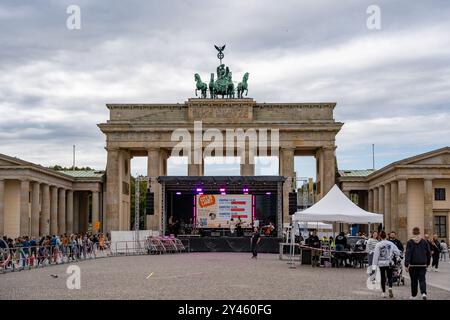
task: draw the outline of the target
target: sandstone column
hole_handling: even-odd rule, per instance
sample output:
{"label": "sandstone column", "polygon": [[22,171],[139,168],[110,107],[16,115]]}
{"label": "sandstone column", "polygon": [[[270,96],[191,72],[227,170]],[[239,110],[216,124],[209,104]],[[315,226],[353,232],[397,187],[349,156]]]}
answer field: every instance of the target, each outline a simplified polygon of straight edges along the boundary
{"label": "sandstone column", "polygon": [[158,183],[157,179],[161,174],[161,162],[157,160],[159,160],[161,151],[158,149],[148,149],[148,166],[147,170],[149,179],[150,191],[154,193],[154,215],[147,215],[147,229],[155,231],[162,231],[161,221],[161,217],[162,213],[161,211],[162,189],[160,183]]}
{"label": "sandstone column", "polygon": [[73,191],[71,190],[67,190],[66,207],[66,233],[69,235],[73,233],[73,224],[74,220],[73,207]]}
{"label": "sandstone column", "polygon": [[51,186],[50,189],[50,199],[51,197],[50,206],[50,234],[55,236],[58,232],[58,205],[57,207],[58,201],[58,191],[56,186]]}
{"label": "sandstone column", "polygon": [[293,191],[294,185],[293,187],[293,182],[295,178],[294,175],[294,148],[281,148],[279,156],[280,158],[279,171],[280,169],[280,175],[286,178],[286,179],[283,185],[283,223],[289,223],[289,193]]}
{"label": "sandstone column", "polygon": [[43,184],[42,187],[42,206],[41,211],[40,230],[40,234],[41,236],[45,236],[50,234],[50,188],[48,184]]}
{"label": "sandstone column", "polygon": [[29,197],[30,186],[30,182],[26,180],[22,180],[21,182],[20,201],[20,236],[30,235],[30,222],[29,224],[30,219],[29,214],[30,214]]}
{"label": "sandstone column", "polygon": [[380,214],[384,214],[384,187],[382,184],[379,188],[378,195],[379,195],[378,202],[378,209]]}
{"label": "sandstone column", "polygon": [[204,164],[202,161],[202,164],[188,164],[188,176],[203,176],[204,174]]}
{"label": "sandstone column", "polygon": [[79,203],[80,199],[79,196],[79,192],[75,192],[74,190],[73,195],[73,233],[78,233],[80,228],[79,227],[80,224],[79,219]]}
{"label": "sandstone column", "polygon": [[391,185],[392,184],[388,183],[384,186],[384,228],[386,232],[390,232],[392,230],[391,221]]}
{"label": "sandstone column", "polygon": [[324,180],[322,184],[322,198],[335,184],[336,170],[336,166],[335,151],[336,147],[326,147],[324,148],[323,149],[323,165],[324,175],[323,173]]}
{"label": "sandstone column", "polygon": [[38,237],[39,235],[39,216],[40,210],[39,206],[40,188],[40,183],[38,182],[33,182],[32,185],[32,190],[31,217],[31,236]]}
{"label": "sandstone column", "polygon": [[373,189],[369,189],[368,194],[368,210],[369,212],[373,212],[374,211],[374,207],[373,194],[374,193]]}
{"label": "sandstone column", "polygon": [[377,187],[373,189],[373,212],[378,213],[379,213],[379,188]]}
{"label": "sandstone column", "polygon": [[79,193],[79,233],[86,232],[87,230],[85,229],[86,223],[86,214],[87,202],[87,198],[86,196],[87,192],[84,191]]}
{"label": "sandstone column", "polygon": [[398,185],[397,181],[393,181],[390,185],[391,185],[391,230],[398,232]]}
{"label": "sandstone column", "polygon": [[100,230],[96,229],[95,230],[96,224],[99,220],[100,222],[99,215],[99,192],[97,191],[92,191],[92,230],[94,234]]}
{"label": "sandstone column", "polygon": [[403,242],[407,242],[407,208],[407,179],[399,179],[398,182],[398,226],[397,224],[398,229],[398,233],[399,239]]}
{"label": "sandstone column", "polygon": [[85,205],[84,212],[84,216],[83,220],[84,224],[83,225],[83,229],[87,232],[89,231],[89,227],[90,221],[89,222],[90,211],[90,207],[89,203],[90,203],[89,199],[91,194],[89,193],[91,192],[86,192],[85,195],[85,202],[84,207]]}
{"label": "sandstone column", "polygon": [[255,165],[253,164],[241,164],[240,167],[240,175],[243,176],[254,176],[255,174]]}
{"label": "sandstone column", "polygon": [[424,233],[426,233],[430,235],[430,236],[434,233],[433,222],[433,192],[432,179],[424,179]]}
{"label": "sandstone column", "polygon": [[62,234],[66,233],[66,191],[64,188],[60,188],[58,192],[59,192],[58,200],[58,234]]}
{"label": "sandstone column", "polygon": [[243,176],[254,176],[255,174],[255,157],[254,150],[250,149],[247,148],[244,155],[241,155],[240,160],[241,164],[240,165],[240,175]]}
{"label": "sandstone column", "polygon": [[0,180],[0,235],[4,235],[5,234],[4,221],[4,198],[5,184],[5,180],[1,179]]}
{"label": "sandstone column", "polygon": [[[107,152],[106,184],[106,204],[107,226],[106,231],[109,232],[112,230],[119,230],[120,204],[121,200],[121,196],[120,192],[121,188],[120,186],[122,182],[120,178],[119,163],[119,149],[108,149]],[[81,216],[84,209],[80,202],[80,214]]]}
{"label": "sandstone column", "polygon": [[[316,184],[316,192],[317,200],[320,200],[323,196],[323,191],[322,193],[323,188],[324,174],[324,168],[323,153],[323,149],[318,149],[315,156],[316,160],[316,175],[317,179]],[[280,165],[281,167],[281,162]]]}
{"label": "sandstone column", "polygon": [[350,191],[348,190],[344,190],[343,192],[347,197],[348,198],[350,199]]}

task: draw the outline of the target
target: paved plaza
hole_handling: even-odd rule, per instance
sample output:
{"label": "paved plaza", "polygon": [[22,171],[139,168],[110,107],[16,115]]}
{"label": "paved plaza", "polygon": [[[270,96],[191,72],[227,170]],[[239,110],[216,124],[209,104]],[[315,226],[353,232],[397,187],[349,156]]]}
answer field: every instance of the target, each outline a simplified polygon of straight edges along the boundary
{"label": "paved plaza", "polygon": [[[68,264],[51,266],[45,268],[0,274],[0,299],[178,299],[381,299],[381,293],[367,290],[365,269],[333,269],[315,268],[297,265],[297,269],[291,269],[286,261],[281,261],[276,254],[260,254],[257,261],[250,259],[250,253],[187,253],[183,254],[152,256],[129,256],[104,258],[79,262],[81,270],[81,289],[68,290],[66,285]],[[441,288],[429,286],[429,299],[450,299],[450,263],[444,262],[440,273],[428,273],[429,283],[439,284]],[[409,299],[409,279],[406,286],[394,287],[395,299]]]}

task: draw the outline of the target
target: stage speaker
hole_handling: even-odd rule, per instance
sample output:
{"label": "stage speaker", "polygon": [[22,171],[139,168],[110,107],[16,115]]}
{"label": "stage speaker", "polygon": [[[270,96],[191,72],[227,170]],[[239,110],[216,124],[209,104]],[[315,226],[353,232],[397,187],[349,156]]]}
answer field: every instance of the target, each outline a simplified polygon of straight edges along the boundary
{"label": "stage speaker", "polygon": [[146,215],[154,215],[154,193],[149,191],[147,191],[146,196]]}
{"label": "stage speaker", "polygon": [[294,215],[297,210],[297,193],[293,192],[290,192],[289,195],[289,215]]}

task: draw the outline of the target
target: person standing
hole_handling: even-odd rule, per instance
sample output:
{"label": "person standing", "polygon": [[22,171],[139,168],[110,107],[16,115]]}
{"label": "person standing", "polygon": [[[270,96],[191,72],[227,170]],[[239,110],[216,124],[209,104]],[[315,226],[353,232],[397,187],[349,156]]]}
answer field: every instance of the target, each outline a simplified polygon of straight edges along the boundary
{"label": "person standing", "polygon": [[311,247],[312,265],[312,267],[319,266],[320,266],[320,258],[321,252],[320,250],[321,246],[321,242],[318,236],[317,235],[317,230],[314,229],[312,233],[307,240],[308,242],[309,247]]}
{"label": "person standing", "polygon": [[435,272],[439,271],[438,270],[440,255],[441,248],[440,245],[438,238],[436,234],[435,235],[434,233],[433,238],[431,241],[431,245],[432,265],[432,270]]}
{"label": "person standing", "polygon": [[419,285],[423,300],[427,299],[426,283],[426,279],[425,275],[431,259],[431,252],[429,242],[421,237],[419,228],[415,227],[412,231],[413,232],[413,236],[407,243],[405,255],[405,267],[407,272],[409,272],[411,280],[411,299],[415,299],[417,295],[418,291],[418,283]]}
{"label": "person standing", "polygon": [[395,231],[391,231],[389,235],[389,241],[393,242],[402,253],[404,252],[404,248],[403,245],[401,241],[397,239],[397,236]]}
{"label": "person standing", "polygon": [[258,251],[257,253],[258,245],[261,241],[261,237],[260,235],[257,227],[254,227],[254,231],[252,235],[251,240],[252,259],[257,259],[257,257]]}
{"label": "person standing", "polygon": [[387,234],[383,231],[381,231],[379,236],[380,236],[381,241],[376,244],[374,251],[373,259],[372,264],[372,274],[375,273],[377,266],[380,268],[381,278],[381,282],[382,296],[386,298],[386,279],[388,283],[388,287],[389,297],[393,299],[393,292],[392,288],[393,280],[392,274],[395,263],[394,259],[399,259],[401,253],[394,243],[390,241],[386,240]]}
{"label": "person standing", "polygon": [[373,257],[375,248],[378,242],[379,242],[378,237],[378,232],[374,230],[370,238],[367,240],[366,245],[366,251],[368,254],[368,265],[371,266],[372,264]]}
{"label": "person standing", "polygon": [[347,237],[346,237],[344,232],[340,232],[338,236],[336,237],[335,241],[335,245],[336,251],[343,251],[346,249],[347,245]]}
{"label": "person standing", "polygon": [[441,250],[441,260],[446,261],[446,257],[448,253],[448,247],[445,241],[446,240],[441,240],[440,246]]}
{"label": "person standing", "polygon": [[237,237],[242,237],[243,235],[242,226],[242,222],[240,217],[238,217],[238,219],[235,225],[236,229],[236,233]]}
{"label": "person standing", "polygon": [[235,231],[236,227],[236,225],[233,218],[231,218],[229,225],[230,232],[230,236],[234,236]]}

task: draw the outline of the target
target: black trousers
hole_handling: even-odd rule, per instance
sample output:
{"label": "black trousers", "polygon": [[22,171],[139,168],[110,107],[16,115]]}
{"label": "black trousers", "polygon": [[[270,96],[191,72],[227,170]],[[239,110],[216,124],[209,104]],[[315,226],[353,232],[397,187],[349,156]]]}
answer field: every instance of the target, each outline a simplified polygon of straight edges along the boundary
{"label": "black trousers", "polygon": [[392,288],[393,281],[392,272],[393,271],[391,267],[380,267],[381,281],[382,292],[385,292],[386,290],[386,279],[387,277],[388,287],[391,288]]}
{"label": "black trousers", "polygon": [[438,251],[437,255],[435,252],[432,256],[432,267],[436,267],[434,268],[438,269],[438,266],[440,257],[440,253]]}
{"label": "black trousers", "polygon": [[420,285],[420,290],[421,294],[426,294],[426,277],[425,279],[426,271],[426,267],[409,267],[409,272],[411,280],[411,294],[414,298],[417,295],[418,291],[418,285]]}
{"label": "black trousers", "polygon": [[258,253],[257,250],[258,245],[257,244],[253,244],[252,242],[252,247],[251,247],[253,255],[253,257],[256,257]]}

